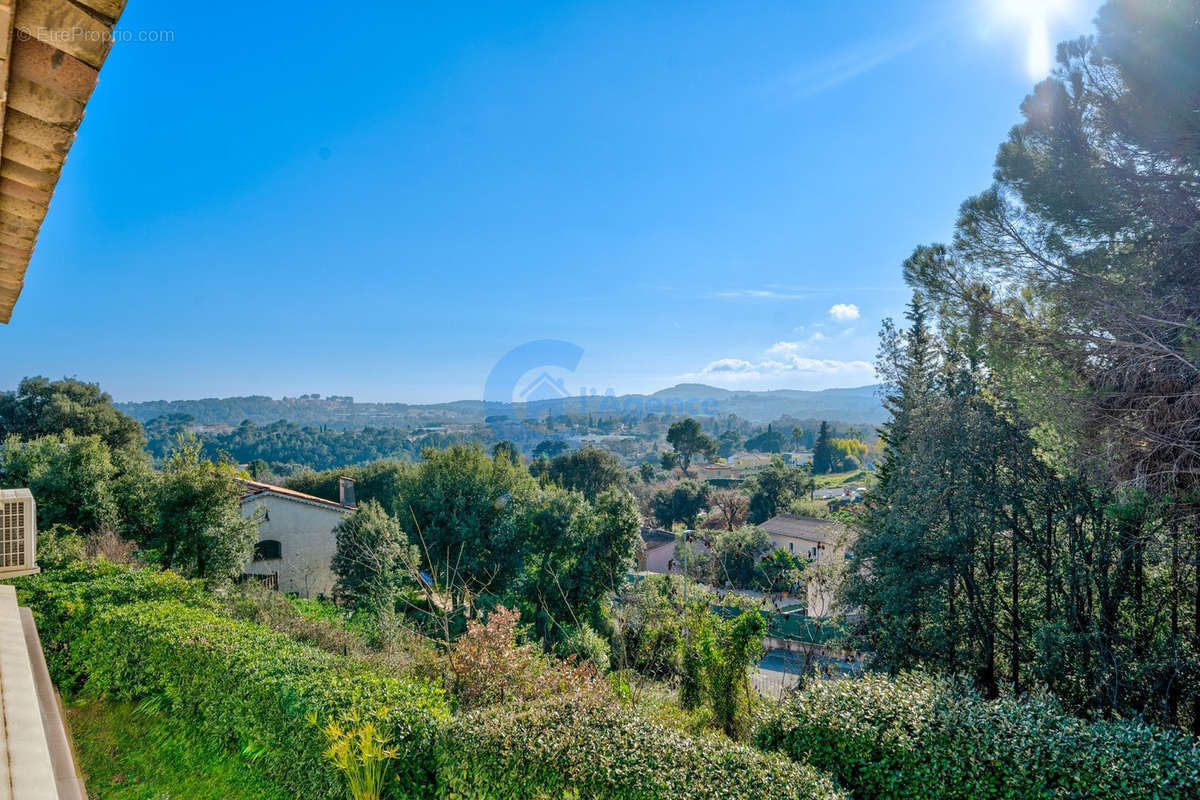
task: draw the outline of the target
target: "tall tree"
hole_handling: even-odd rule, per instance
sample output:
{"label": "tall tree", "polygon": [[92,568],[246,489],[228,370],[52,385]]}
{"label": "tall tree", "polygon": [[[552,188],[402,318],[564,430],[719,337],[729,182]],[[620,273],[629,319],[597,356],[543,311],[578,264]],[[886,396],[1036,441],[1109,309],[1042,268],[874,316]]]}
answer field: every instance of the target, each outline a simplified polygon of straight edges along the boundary
{"label": "tall tree", "polygon": [[612,453],[595,448],[588,447],[553,459],[549,462],[546,473],[549,479],[564,488],[579,491],[590,501],[594,501],[605,491],[622,488],[626,481],[626,472],[620,462]]}
{"label": "tall tree", "polygon": [[84,534],[116,529],[119,521],[119,508],[113,491],[117,473],[110,449],[96,436],[79,437],[69,432],[62,435],[49,435],[23,443],[15,436],[10,436],[4,444],[0,472],[4,485],[26,487],[33,492],[38,504],[38,522],[41,529],[63,524]]}
{"label": "tall tree", "polygon": [[796,426],[792,428],[791,433],[790,433],[792,449],[796,451],[800,449],[803,436],[803,428]]}
{"label": "tall tree", "polygon": [[243,517],[240,507],[241,487],[233,468],[229,465],[204,461],[201,456],[201,445],[195,437],[181,437],[175,450],[167,456],[156,499],[158,513],[153,540],[149,543],[161,552],[161,566],[192,576],[219,583],[236,578],[249,560],[258,537],[256,519]]}
{"label": "tall tree", "polygon": [[812,462],[812,474],[826,474],[832,471],[834,466],[834,451],[831,442],[831,431],[827,421],[822,421],[818,433],[814,448]]}
{"label": "tall tree", "polygon": [[[1023,119],[999,150],[993,187],[964,204],[952,245],[920,248],[906,265],[906,278],[952,315],[970,311],[986,322],[991,391],[1006,401],[1009,419],[1025,418],[1040,457],[1061,477],[1073,512],[1052,504],[1037,540],[1046,542],[1039,568],[1051,581],[1041,604],[1048,614],[1070,609],[1068,626],[1078,655],[1066,668],[1087,670],[1079,679],[1099,689],[1084,701],[1093,708],[1160,712],[1171,721],[1189,716],[1192,731],[1200,735],[1200,693],[1190,679],[1200,658],[1200,403],[1200,283],[1194,279],[1200,253],[1200,139],[1195,111],[1200,75],[1193,65],[1200,46],[1200,20],[1194,2],[1111,0],[1097,14],[1098,35],[1061,45],[1057,70],[1022,105]],[[1013,528],[1009,603],[1013,617],[1008,635],[1037,622],[1012,602],[1029,576],[1024,556],[1038,547],[1031,539],[1027,496],[1021,508],[1001,510]],[[1149,612],[1153,592],[1155,607],[1171,609],[1166,617]],[[1055,525],[1055,512],[1078,521]]]}
{"label": "tall tree", "polygon": [[784,462],[781,456],[775,455],[767,466],[750,479],[744,489],[750,493],[748,509],[748,520],[753,524],[759,524],[785,511],[793,501],[801,498],[809,485],[809,477],[803,468],[790,466]]}
{"label": "tall tree", "polygon": [[492,454],[494,458],[506,458],[515,465],[519,466],[521,462],[520,452],[516,444],[508,440],[501,440],[495,444],[492,450]]}
{"label": "tall tree", "polygon": [[526,552],[525,567],[511,592],[545,644],[553,646],[584,623],[594,626],[602,625],[605,599],[616,590],[629,569],[640,534],[640,518],[631,496],[626,492],[610,489],[603,492],[591,504],[579,494],[551,486],[536,495],[523,510],[518,524]]}
{"label": "tall tree", "polygon": [[0,393],[0,435],[14,434],[26,440],[48,435],[59,435],[69,432],[81,437],[96,435],[111,449],[140,451],[145,443],[141,424],[116,409],[110,396],[97,385],[70,379],[55,381],[42,377],[30,377],[21,381],[16,392]]}
{"label": "tall tree", "polygon": [[420,551],[423,566],[454,594],[455,607],[465,607],[476,595],[497,593],[513,579],[523,556],[516,522],[518,510],[536,486],[529,474],[505,457],[489,458],[478,445],[426,451],[415,475],[398,498],[393,513]]}
{"label": "tall tree", "polygon": [[743,492],[733,489],[724,489],[713,492],[711,499],[715,515],[727,531],[733,531],[746,522],[749,509],[749,497]]}
{"label": "tall tree", "polygon": [[710,484],[693,479],[685,479],[677,483],[673,488],[658,490],[653,499],[653,511],[655,519],[662,527],[670,529],[676,522],[682,522],[689,528],[694,528],[699,515],[708,507],[712,493],[712,488]]}
{"label": "tall tree", "polygon": [[341,521],[333,531],[336,541],[336,549],[331,565],[337,580],[334,592],[336,598],[357,608],[363,608],[386,616],[394,613],[398,591],[405,580],[407,563],[414,563],[411,557],[406,559],[407,539],[397,520],[386,512],[380,504],[373,500],[367,500],[360,505],[354,513]]}
{"label": "tall tree", "polygon": [[694,419],[689,417],[671,424],[666,437],[667,441],[673,448],[685,476],[689,475],[689,468],[694,458],[698,455],[708,458],[714,457],[717,451],[717,443],[713,438],[704,433],[699,423]]}

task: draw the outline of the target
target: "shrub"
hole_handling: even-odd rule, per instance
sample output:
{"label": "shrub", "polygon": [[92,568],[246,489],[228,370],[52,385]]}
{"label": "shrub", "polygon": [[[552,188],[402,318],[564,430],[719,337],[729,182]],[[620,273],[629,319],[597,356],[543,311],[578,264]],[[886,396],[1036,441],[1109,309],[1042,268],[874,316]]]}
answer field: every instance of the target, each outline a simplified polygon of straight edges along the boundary
{"label": "shrub", "polygon": [[542,703],[485,709],[455,718],[438,743],[437,756],[440,796],[467,798],[521,798],[579,796],[604,800],[729,800],[751,798],[758,800],[831,800],[844,797],[829,780],[810,768],[733,743],[695,740],[675,730],[646,721],[627,708],[612,703],[597,705],[575,702],[550,701]]}
{"label": "shrub", "polygon": [[209,610],[166,601],[110,608],[100,613],[78,642],[73,660],[88,675],[85,693],[118,698],[159,698],[164,708],[191,725],[202,739],[238,748],[299,798],[331,798],[344,796],[343,777],[325,755],[326,743],[322,728],[331,720],[342,723],[370,717],[398,752],[392,767],[404,797],[427,797],[434,782],[431,753],[436,729],[449,714],[440,688],[386,677],[370,672],[361,662],[322,651],[252,623],[233,620]]}
{"label": "shrub", "polygon": [[75,561],[86,558],[87,552],[85,540],[75,529],[63,524],[57,524],[37,532],[37,562],[43,570],[56,570],[64,567]]}
{"label": "shrub", "polygon": [[89,627],[97,614],[111,606],[151,600],[175,600],[188,605],[214,609],[215,602],[199,582],[183,578],[174,573],[114,564],[102,560],[94,562],[76,561],[61,569],[15,580],[21,603],[31,608],[37,624],[51,675],[59,688],[69,693],[79,688],[83,670],[73,662],[73,645]]}
{"label": "shrub", "polygon": [[324,608],[316,601],[304,601],[303,607],[280,592],[267,588],[256,581],[248,581],[231,588],[221,595],[222,610],[232,618],[256,623],[288,635],[299,641],[329,652],[345,655],[365,655],[369,651],[364,637],[349,629],[344,621],[335,615],[324,612]]}
{"label": "shrub", "polygon": [[557,654],[564,659],[573,657],[582,662],[592,664],[597,670],[604,671],[609,669],[611,660],[609,642],[585,622],[580,622],[578,626],[568,626],[566,634],[556,647]]}
{"label": "shrub", "polygon": [[951,683],[919,673],[906,673],[893,680],[882,676],[812,684],[775,709],[757,731],[759,744],[833,773],[859,797],[933,800],[957,798],[1051,798],[1101,800],[1162,800],[1200,796],[1200,748],[1181,735],[1161,728],[1130,722],[1089,723],[1064,713],[1059,705],[1048,697],[1006,698],[990,702]]}
{"label": "shrub", "polygon": [[549,657],[533,644],[518,642],[519,611],[500,606],[488,616],[486,623],[475,620],[469,621],[466,633],[450,646],[448,654],[455,697],[462,708],[528,701],[547,696],[573,697],[579,700],[614,701],[610,686],[593,663],[570,657],[564,661]]}

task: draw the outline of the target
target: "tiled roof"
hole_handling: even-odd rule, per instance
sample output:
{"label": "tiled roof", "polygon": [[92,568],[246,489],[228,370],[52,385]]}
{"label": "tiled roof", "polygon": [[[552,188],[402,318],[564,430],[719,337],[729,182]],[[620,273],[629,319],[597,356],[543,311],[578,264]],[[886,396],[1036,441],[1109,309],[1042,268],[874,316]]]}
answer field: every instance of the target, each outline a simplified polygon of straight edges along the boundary
{"label": "tiled roof", "polygon": [[251,499],[268,494],[288,499],[325,506],[339,511],[350,512],[355,509],[330,500],[300,492],[284,487],[253,481],[243,480],[242,482],[245,488],[243,494],[243,501]]}
{"label": "tiled roof", "polygon": [[790,514],[784,514],[773,517],[757,527],[771,534],[823,543],[830,541],[836,534],[838,527],[836,523],[826,520]]}
{"label": "tiled roof", "polygon": [[127,0],[0,0],[0,323],[8,323],[24,283],[24,277],[55,187],[103,64],[112,45],[112,32]]}

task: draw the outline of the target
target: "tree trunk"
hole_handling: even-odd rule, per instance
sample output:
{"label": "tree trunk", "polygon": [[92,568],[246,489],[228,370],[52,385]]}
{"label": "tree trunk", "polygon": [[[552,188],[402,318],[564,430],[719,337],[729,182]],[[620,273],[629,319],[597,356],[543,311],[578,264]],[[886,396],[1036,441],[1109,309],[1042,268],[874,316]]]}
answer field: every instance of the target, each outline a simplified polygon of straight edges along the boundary
{"label": "tree trunk", "polygon": [[1019,562],[1017,526],[1019,521],[1017,516],[1014,512],[1013,519],[1012,541],[1011,584],[1011,654],[1012,682],[1015,695],[1020,693],[1020,637],[1019,586]]}
{"label": "tree trunk", "polygon": [[[1193,644],[1194,652],[1200,652],[1200,529],[1197,529],[1193,539],[1193,553],[1195,568],[1193,579],[1194,583],[1194,619]],[[1194,736],[1200,737],[1200,693],[1197,693],[1193,703],[1192,732]]]}

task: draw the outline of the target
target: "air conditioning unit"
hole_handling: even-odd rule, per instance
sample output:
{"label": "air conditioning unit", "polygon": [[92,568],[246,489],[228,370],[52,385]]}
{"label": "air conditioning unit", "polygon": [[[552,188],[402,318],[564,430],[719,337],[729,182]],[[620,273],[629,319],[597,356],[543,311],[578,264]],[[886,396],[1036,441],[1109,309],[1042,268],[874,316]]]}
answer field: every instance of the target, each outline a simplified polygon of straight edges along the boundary
{"label": "air conditioning unit", "polygon": [[0,578],[31,574],[39,571],[36,565],[36,543],[37,539],[36,506],[32,493],[27,489],[0,489]]}

